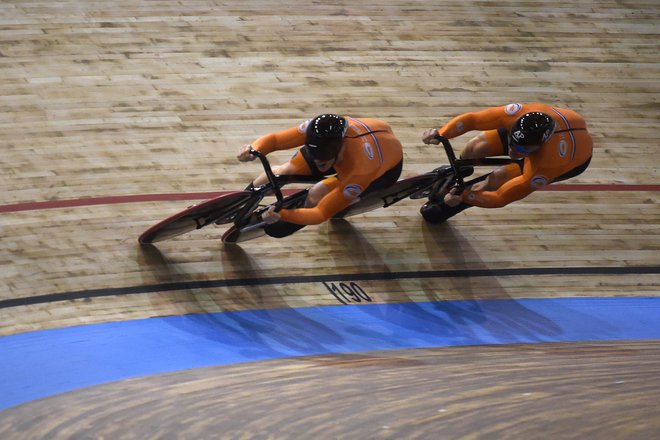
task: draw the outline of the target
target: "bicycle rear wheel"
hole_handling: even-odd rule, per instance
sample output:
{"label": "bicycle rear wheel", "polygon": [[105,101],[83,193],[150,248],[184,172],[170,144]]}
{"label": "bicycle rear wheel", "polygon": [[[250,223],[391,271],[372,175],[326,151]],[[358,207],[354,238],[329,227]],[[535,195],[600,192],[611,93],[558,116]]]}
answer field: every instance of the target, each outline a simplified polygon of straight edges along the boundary
{"label": "bicycle rear wheel", "polygon": [[[267,234],[265,230],[266,224],[262,221],[261,214],[272,205],[266,205],[254,210],[249,217],[244,220],[240,225],[236,224],[232,225],[222,236],[222,242],[228,244],[234,244],[254,239]],[[303,206],[308,193],[307,189],[299,191],[284,199],[282,203],[282,209],[295,209]]]}
{"label": "bicycle rear wheel", "polygon": [[249,191],[241,191],[227,194],[214,198],[192,206],[159,222],[148,229],[138,238],[139,243],[144,244],[153,243],[166,240],[202,227],[214,222],[225,223],[232,221],[235,216],[253,197],[253,193]]}
{"label": "bicycle rear wheel", "polygon": [[249,226],[241,228],[238,228],[234,225],[226,231],[223,235],[221,239],[223,243],[228,244],[234,244],[243,242],[257,238],[266,235],[263,225],[259,225]]}

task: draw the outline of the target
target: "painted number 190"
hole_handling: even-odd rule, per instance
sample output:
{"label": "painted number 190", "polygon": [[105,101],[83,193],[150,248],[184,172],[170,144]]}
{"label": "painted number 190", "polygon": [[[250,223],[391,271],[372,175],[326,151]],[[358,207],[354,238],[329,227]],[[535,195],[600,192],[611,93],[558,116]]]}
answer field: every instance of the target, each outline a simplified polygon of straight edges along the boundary
{"label": "painted number 190", "polygon": [[338,283],[331,283],[323,282],[323,284],[333,295],[337,300],[343,304],[355,303],[359,303],[363,301],[370,302],[373,301],[366,292],[358,285],[354,282],[346,283],[342,282]]}

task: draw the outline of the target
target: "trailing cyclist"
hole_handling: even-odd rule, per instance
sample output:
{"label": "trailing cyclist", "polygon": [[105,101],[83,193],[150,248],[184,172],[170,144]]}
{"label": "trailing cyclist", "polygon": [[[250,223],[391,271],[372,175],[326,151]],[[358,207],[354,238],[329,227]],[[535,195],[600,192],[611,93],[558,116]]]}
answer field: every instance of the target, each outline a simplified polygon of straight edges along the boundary
{"label": "trailing cyclist", "polygon": [[436,224],[444,221],[471,206],[490,208],[502,207],[514,201],[522,199],[543,186],[577,176],[586,170],[592,157],[593,142],[584,118],[574,111],[542,104],[522,104],[514,103],[506,106],[489,108],[481,111],[465,113],[453,119],[440,129],[428,129],[422,133],[422,141],[427,144],[439,144],[438,135],[450,139],[474,130],[483,130],[480,134],[468,141],[460,154],[461,159],[476,159],[494,156],[507,155],[516,162],[496,169],[487,179],[472,186],[459,195],[449,192],[440,203],[427,203],[419,210],[427,222]]}
{"label": "trailing cyclist", "polygon": [[[323,179],[310,188],[304,206],[294,209],[283,209],[276,213],[273,206],[263,214],[262,218],[267,224],[264,229],[268,235],[275,237],[285,237],[307,225],[319,224],[331,218],[358,200],[366,193],[391,186],[397,181],[402,171],[403,159],[402,146],[387,123],[374,119],[361,119],[333,114],[322,114],[295,127],[260,137],[251,145],[244,145],[236,157],[242,162],[254,160],[255,156],[249,153],[252,148],[266,155],[274,151],[301,147],[288,162],[273,168],[274,174],[287,175],[310,175]],[[249,186],[258,186],[267,182],[266,176],[262,173]]]}

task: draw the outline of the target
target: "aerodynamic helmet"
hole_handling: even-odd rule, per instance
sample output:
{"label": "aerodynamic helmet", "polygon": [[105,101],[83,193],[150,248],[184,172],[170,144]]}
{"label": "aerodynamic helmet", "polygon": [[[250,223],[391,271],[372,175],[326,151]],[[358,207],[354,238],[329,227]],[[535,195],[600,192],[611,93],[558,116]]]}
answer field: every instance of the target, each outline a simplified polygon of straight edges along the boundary
{"label": "aerodynamic helmet", "polygon": [[529,154],[539,149],[550,137],[554,132],[556,124],[553,118],[546,114],[541,112],[530,112],[525,114],[516,121],[512,127],[509,134],[509,146],[515,151],[522,154]]}
{"label": "aerodynamic helmet", "polygon": [[338,155],[342,145],[344,136],[348,127],[347,119],[335,114],[322,114],[314,118],[310,121],[306,131],[306,145],[313,160],[324,161],[335,159]]}

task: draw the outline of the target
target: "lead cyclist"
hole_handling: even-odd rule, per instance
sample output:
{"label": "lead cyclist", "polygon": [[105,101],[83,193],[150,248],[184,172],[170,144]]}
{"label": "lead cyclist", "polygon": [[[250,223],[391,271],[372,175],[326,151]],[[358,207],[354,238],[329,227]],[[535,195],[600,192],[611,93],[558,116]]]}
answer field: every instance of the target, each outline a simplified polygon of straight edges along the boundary
{"label": "lead cyclist", "polygon": [[434,224],[441,223],[469,207],[497,208],[524,198],[543,186],[577,176],[586,170],[592,157],[593,141],[583,117],[572,110],[541,104],[513,104],[490,108],[476,112],[465,113],[456,117],[439,129],[428,129],[422,133],[422,141],[427,144],[439,144],[438,135],[451,139],[473,130],[483,130],[480,134],[469,140],[460,154],[461,159],[476,159],[495,156],[506,155],[518,162],[497,168],[485,181],[477,183],[460,194],[449,192],[440,203],[427,203],[419,210],[426,221]]}

